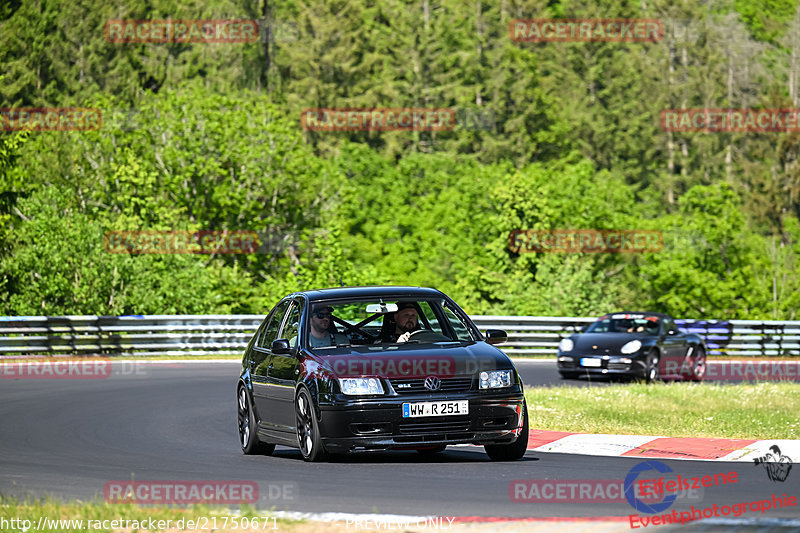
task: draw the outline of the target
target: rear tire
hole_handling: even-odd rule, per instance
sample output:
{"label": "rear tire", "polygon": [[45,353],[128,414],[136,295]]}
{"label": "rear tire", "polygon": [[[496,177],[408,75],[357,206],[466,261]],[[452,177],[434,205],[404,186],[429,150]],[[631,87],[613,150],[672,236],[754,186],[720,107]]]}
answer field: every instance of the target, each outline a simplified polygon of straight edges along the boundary
{"label": "rear tire", "polygon": [[238,417],[239,439],[242,452],[246,455],[271,455],[275,448],[275,444],[270,444],[260,441],[257,434],[258,428],[253,411],[250,399],[244,386],[240,386],[238,394]]}
{"label": "rear tire", "polygon": [[527,450],[529,426],[528,419],[528,414],[526,402],[523,402],[523,426],[517,438],[517,440],[510,444],[488,445],[484,446],[486,452],[490,459],[494,461],[515,461],[521,459]]}

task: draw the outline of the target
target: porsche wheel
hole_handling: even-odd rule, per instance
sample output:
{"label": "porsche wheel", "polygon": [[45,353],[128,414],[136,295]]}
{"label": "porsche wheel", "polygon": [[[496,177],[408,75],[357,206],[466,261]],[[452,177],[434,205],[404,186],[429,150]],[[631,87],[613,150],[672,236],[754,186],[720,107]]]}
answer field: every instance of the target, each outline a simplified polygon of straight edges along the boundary
{"label": "porsche wheel", "polygon": [[654,383],[660,379],[659,362],[659,357],[657,352],[651,351],[647,358],[646,374],[645,377],[647,383]]}
{"label": "porsche wheel", "polygon": [[706,355],[702,347],[698,347],[697,350],[692,367],[692,371],[690,379],[698,382],[703,381],[705,376],[706,370]]}

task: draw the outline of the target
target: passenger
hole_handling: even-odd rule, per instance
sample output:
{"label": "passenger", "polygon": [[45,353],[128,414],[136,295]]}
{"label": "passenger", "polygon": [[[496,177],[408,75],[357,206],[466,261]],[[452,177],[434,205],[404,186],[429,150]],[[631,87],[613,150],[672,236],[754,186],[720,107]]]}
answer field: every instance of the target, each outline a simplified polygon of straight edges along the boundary
{"label": "passenger", "polygon": [[309,346],[312,348],[331,346],[342,344],[348,345],[349,341],[346,336],[336,331],[335,325],[332,324],[332,316],[333,308],[329,306],[323,306],[312,310],[310,324]]}
{"label": "passenger", "polygon": [[412,302],[397,302],[398,311],[385,317],[380,336],[378,342],[395,343],[401,343],[406,342],[412,333],[419,329],[418,313],[416,305]]}

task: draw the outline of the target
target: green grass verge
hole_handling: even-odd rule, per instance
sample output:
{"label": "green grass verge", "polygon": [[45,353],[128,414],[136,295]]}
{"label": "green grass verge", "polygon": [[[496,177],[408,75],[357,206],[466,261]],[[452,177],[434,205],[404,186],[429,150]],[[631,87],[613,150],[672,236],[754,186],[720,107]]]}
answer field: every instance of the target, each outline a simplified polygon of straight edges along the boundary
{"label": "green grass verge", "polygon": [[593,433],[650,435],[676,437],[744,438],[761,439],[800,439],[800,384],[785,382],[767,382],[754,384],[709,384],[676,383],[648,385],[642,383],[614,384],[606,386],[573,387],[563,386],[526,388],[526,395],[531,429]]}
{"label": "green grass verge", "polygon": [[[248,530],[264,532],[275,531],[303,521],[298,521],[272,517],[269,512],[257,511],[250,506],[243,505],[239,513],[220,506],[191,505],[183,509],[160,506],[140,506],[131,503],[83,502],[79,501],[63,502],[53,499],[19,501],[10,497],[0,496],[0,533],[22,533],[27,526],[27,531],[36,531],[41,523],[42,528],[37,531],[73,533],[77,531],[108,532],[124,530],[126,525],[128,530],[176,530],[237,531]],[[115,523],[111,521],[128,521]]]}

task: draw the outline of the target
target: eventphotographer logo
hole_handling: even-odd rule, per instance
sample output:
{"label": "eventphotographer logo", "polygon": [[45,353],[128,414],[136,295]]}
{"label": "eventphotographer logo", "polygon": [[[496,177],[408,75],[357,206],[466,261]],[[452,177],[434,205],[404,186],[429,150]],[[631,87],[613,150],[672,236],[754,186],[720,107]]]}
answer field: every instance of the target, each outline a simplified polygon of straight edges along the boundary
{"label": "eventphotographer logo", "polygon": [[754,459],[754,465],[762,465],[765,469],[770,480],[774,482],[784,482],[787,478],[792,468],[793,462],[789,457],[781,453],[779,446],[773,444],[767,453],[763,456]]}

